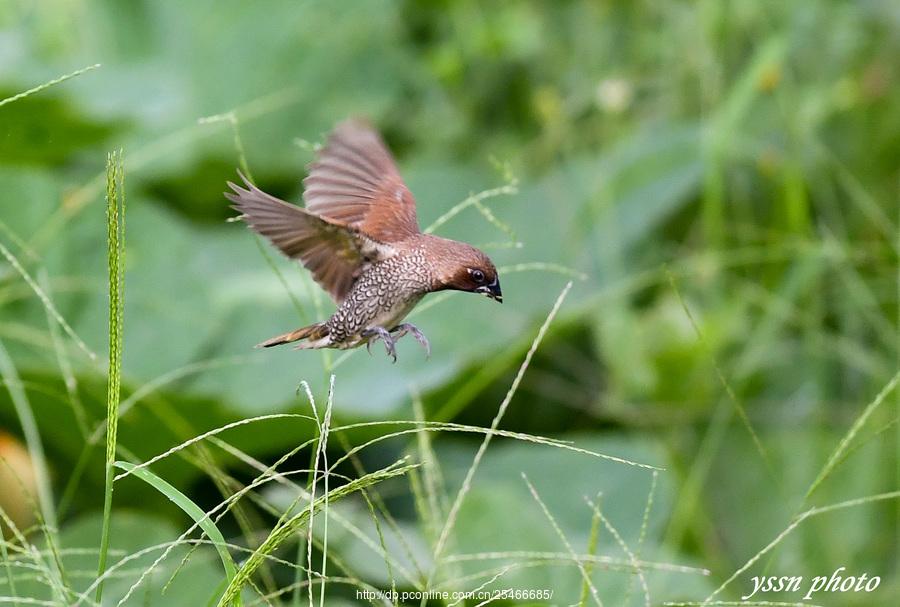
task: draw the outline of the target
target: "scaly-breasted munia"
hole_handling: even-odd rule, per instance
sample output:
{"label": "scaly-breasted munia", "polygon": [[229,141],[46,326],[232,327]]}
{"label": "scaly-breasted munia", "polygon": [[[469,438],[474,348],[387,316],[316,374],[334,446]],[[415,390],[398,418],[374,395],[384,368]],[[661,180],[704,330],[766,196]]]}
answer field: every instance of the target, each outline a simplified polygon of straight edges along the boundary
{"label": "scaly-breasted munia", "polygon": [[353,120],[338,124],[304,180],[305,210],[262,192],[239,173],[248,189],[227,182],[234,192],[225,194],[249,226],[274,244],[287,258],[298,259],[339,306],[329,319],[265,341],[257,347],[268,347],[302,340],[297,349],[335,348],[344,350],[383,339],[388,353],[396,360],[395,340],[410,332],[431,353],[425,334],[409,323],[399,323],[427,293],[448,289],[481,293],[499,302],[503,300],[496,267],[482,251],[464,243],[419,232],[415,200],[403,181],[393,157],[378,134],[365,123]]}

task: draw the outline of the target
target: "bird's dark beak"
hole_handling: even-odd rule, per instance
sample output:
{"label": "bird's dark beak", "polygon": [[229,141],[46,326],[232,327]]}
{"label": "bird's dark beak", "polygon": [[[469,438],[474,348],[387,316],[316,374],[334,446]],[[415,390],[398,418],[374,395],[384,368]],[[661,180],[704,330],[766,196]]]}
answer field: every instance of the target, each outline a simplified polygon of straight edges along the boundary
{"label": "bird's dark beak", "polygon": [[499,282],[499,278],[496,278],[491,284],[478,287],[475,291],[476,293],[480,293],[502,304],[502,294]]}

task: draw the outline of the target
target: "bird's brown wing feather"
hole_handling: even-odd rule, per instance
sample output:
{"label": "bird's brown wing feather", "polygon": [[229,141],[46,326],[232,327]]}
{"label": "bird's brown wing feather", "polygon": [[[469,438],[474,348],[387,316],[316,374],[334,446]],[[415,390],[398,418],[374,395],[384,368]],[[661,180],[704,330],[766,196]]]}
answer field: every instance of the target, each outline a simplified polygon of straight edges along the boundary
{"label": "bird's brown wing feather", "polygon": [[255,231],[269,240],[288,257],[300,260],[303,266],[310,270],[313,277],[331,296],[334,301],[339,305],[360,275],[365,265],[389,253],[384,247],[380,247],[355,229],[333,223],[259,190],[239,173],[248,189],[228,182],[234,193],[227,192],[225,196],[234,203],[234,208],[242,214],[245,222]]}
{"label": "bird's brown wing feather", "polygon": [[380,136],[368,124],[351,119],[337,126],[316,161],[310,165],[309,175],[304,181],[306,210],[332,223],[354,229],[379,242],[386,243],[398,242],[419,233],[415,200],[405,185],[393,158]]}

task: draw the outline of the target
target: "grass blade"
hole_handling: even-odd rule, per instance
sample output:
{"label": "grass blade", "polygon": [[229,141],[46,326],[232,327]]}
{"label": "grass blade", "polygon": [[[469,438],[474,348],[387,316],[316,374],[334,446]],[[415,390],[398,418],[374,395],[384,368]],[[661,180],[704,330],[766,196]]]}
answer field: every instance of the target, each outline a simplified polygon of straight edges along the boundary
{"label": "grass blade", "polygon": [[418,466],[418,464],[406,464],[402,460],[383,469],[354,480],[331,491],[325,496],[320,497],[299,513],[278,523],[263,543],[248,557],[226,589],[225,593],[218,603],[219,607],[224,607],[233,601],[239,594],[244,585],[248,583],[252,575],[269,556],[274,551],[301,529],[304,524],[327,503],[333,503],[339,499],[372,485],[391,478],[403,475]]}
{"label": "grass blade", "polygon": [[107,426],[103,523],[98,568],[99,582],[96,589],[96,602],[101,604],[104,572],[106,568],[112,507],[113,477],[116,451],[119,407],[123,333],[124,271],[124,168],[120,153],[109,153],[107,165],[107,207],[109,275],[109,354],[107,404]]}
{"label": "grass blade", "polygon": [[[185,495],[169,483],[146,468],[140,468],[128,462],[118,461],[113,465],[122,470],[129,472],[153,487],[168,498],[197,523],[210,539],[219,554],[224,567],[228,584],[232,581],[236,574],[235,564],[228,550],[226,540],[213,521],[204,511]],[[234,601],[234,605],[240,605],[240,596],[236,595]]]}

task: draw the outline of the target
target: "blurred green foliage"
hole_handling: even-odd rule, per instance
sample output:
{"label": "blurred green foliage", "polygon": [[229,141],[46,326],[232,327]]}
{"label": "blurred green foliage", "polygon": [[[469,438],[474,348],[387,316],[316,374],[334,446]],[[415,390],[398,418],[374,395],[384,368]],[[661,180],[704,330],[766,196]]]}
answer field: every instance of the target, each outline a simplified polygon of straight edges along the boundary
{"label": "blurred green foliage", "polygon": [[[101,360],[107,344],[106,230],[103,200],[106,152],[123,148],[126,171],[124,405],[120,427],[121,457],[146,460],[206,431],[254,414],[310,411],[297,386],[303,379],[320,397],[334,368],[336,422],[411,419],[414,394],[422,398],[427,418],[489,426],[536,332],[571,275],[581,274],[513,400],[501,428],[572,438],[597,450],[664,467],[643,549],[648,560],[709,568],[711,577],[668,571],[649,586],[654,601],[702,599],[773,540],[804,509],[898,490],[897,394],[867,420],[846,456],[809,500],[803,497],[842,437],[897,371],[900,126],[900,5],[893,1],[481,2],[474,0],[317,2],[7,1],[0,5],[0,99],[98,62],[100,68],[0,107],[0,240]],[[485,248],[503,273],[504,306],[464,295],[432,296],[412,317],[431,340],[433,355],[427,362],[415,342],[400,342],[397,365],[380,355],[251,350],[254,343],[330,313],[331,304],[300,269],[259,244],[243,225],[223,222],[232,214],[221,194],[244,156],[258,186],[298,203],[311,144],[349,115],[366,115],[384,133],[418,202],[422,228],[472,194],[517,180],[518,194],[483,200],[511,235],[469,207],[437,231]],[[105,364],[94,363],[54,329],[39,298],[8,260],[0,260],[0,341],[22,378],[50,460],[67,547],[85,547],[101,501]],[[651,482],[647,471],[496,440],[461,516],[457,549],[466,552],[565,550],[518,474],[524,470],[545,498],[577,550],[586,551],[593,512],[580,497],[601,492],[610,519],[634,548]],[[835,511],[809,520],[717,597],[733,600],[751,591],[753,575],[830,575],[837,567],[882,578],[876,593],[840,595],[840,604],[891,605],[899,589],[897,499]],[[223,469],[243,481],[247,465],[211,446],[159,461],[153,471],[209,508],[233,487],[210,471]],[[163,497],[129,479],[116,487],[117,523],[171,539],[188,523]],[[314,434],[312,422],[275,420],[228,430],[221,439],[268,463]],[[474,439],[442,434],[437,440],[451,496],[472,460]],[[389,583],[358,544],[335,541],[332,548],[373,583]],[[386,465],[411,447],[397,440],[359,454],[366,470]],[[629,576],[593,573],[606,604],[617,604]],[[561,605],[578,601],[580,574],[569,565],[559,592]],[[408,498],[393,497],[401,526],[420,542]],[[0,426],[20,433],[8,393],[0,389]],[[343,440],[356,445],[383,432],[378,426],[348,432]],[[601,534],[601,553],[627,559],[612,536]],[[170,590],[165,604],[197,604],[195,597]],[[462,565],[458,575],[492,569],[479,561]],[[347,502],[341,508],[370,517],[363,502]],[[801,596],[771,593],[768,600],[797,601]],[[534,569],[509,574],[521,586]],[[134,536],[125,551],[149,545]]]}

